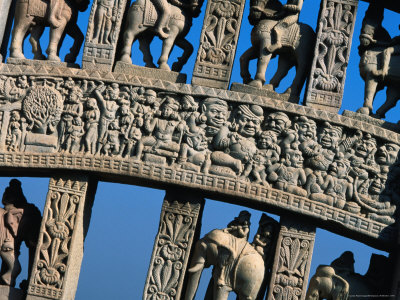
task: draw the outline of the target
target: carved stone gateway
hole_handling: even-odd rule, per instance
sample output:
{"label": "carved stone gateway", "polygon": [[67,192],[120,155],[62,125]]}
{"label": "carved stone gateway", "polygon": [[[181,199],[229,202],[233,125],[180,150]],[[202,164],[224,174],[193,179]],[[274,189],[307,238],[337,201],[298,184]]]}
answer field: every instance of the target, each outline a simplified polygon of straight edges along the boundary
{"label": "carved stone gateway", "polygon": [[[304,0],[251,0],[249,20],[253,27],[250,44],[240,60],[243,83],[235,83],[228,89],[245,5],[244,1],[208,0],[191,84],[186,84],[186,75],[179,73],[195,49],[186,37],[203,4],[202,0],[94,0],[88,24],[81,68],[75,62],[84,38],[77,21],[78,12],[87,9],[87,0],[17,0],[12,39],[7,63],[0,63],[0,166],[3,176],[50,176],[50,184],[42,219],[37,208],[26,201],[19,181],[13,178],[3,194],[0,218],[0,300],[74,299],[97,180],[134,184],[166,190],[149,269],[143,292],[143,300],[193,300],[204,268],[213,267],[211,279],[204,297],[208,300],[226,300],[233,291],[240,300],[296,300],[347,299],[348,295],[389,294],[389,284],[398,299],[400,287],[399,267],[400,145],[400,125],[381,120],[400,98],[398,86],[399,37],[390,37],[382,25],[385,8],[400,12],[400,5],[393,0],[371,1],[359,35],[360,73],[365,82],[364,104],[359,110],[338,115],[342,100],[358,4],[358,0],[321,0],[316,35],[312,25],[298,22]],[[308,283],[317,228],[322,228],[390,253],[389,257],[373,255],[366,275],[355,273],[353,252],[345,252],[329,265],[320,265]],[[253,240],[249,240],[250,212],[243,210],[222,229],[214,229],[199,239],[205,197],[279,215],[280,223],[263,213]],[[27,280],[15,287],[20,268],[18,256],[22,241],[30,251]],[[295,79],[284,94],[274,92],[291,67],[296,67]],[[268,62],[278,55],[278,69],[269,84],[264,85]],[[375,113],[373,103],[376,92],[387,86],[387,100]],[[132,45],[137,40],[145,66],[132,66]],[[158,66],[154,63],[151,43],[156,36],[162,43]],[[59,57],[67,34],[73,38],[73,44],[63,63]],[[48,25],[50,34],[47,57],[42,53],[40,38]],[[34,59],[26,59],[23,42],[29,35]],[[168,61],[175,45],[184,52],[171,66]],[[301,92],[307,76],[309,80],[302,100]],[[250,61],[257,59],[257,68],[251,69]],[[365,288],[358,291],[355,281]]]}

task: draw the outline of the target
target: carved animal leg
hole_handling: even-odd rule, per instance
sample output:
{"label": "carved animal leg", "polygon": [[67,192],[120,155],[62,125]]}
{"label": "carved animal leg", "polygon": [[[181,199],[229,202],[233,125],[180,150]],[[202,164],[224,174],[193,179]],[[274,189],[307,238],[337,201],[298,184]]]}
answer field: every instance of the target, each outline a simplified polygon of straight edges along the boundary
{"label": "carved animal leg", "polygon": [[280,84],[283,78],[287,75],[289,71],[294,65],[286,56],[281,56],[280,54],[278,62],[278,67],[276,72],[272,78],[269,83],[271,84],[274,90],[279,87]]}
{"label": "carved animal leg", "polygon": [[40,60],[44,60],[47,58],[43,55],[42,50],[40,44],[40,38],[42,35],[44,30],[44,26],[35,26],[31,28],[30,32],[31,34],[29,40],[32,47],[32,52],[34,55],[34,59]]}
{"label": "carved animal leg", "polygon": [[360,111],[366,114],[370,114],[372,111],[373,107],[373,103],[376,93],[378,85],[378,84],[377,80],[370,75],[368,75],[365,81],[365,90],[364,105],[365,110]]}
{"label": "carved animal leg", "polygon": [[65,59],[64,57],[65,62],[71,63],[75,62],[80,50],[84,40],[84,36],[79,27],[75,22],[69,22],[66,27],[66,33],[72,37],[74,41],[74,42],[68,54],[66,54]]}
{"label": "carved animal leg", "polygon": [[305,59],[300,56],[296,68],[296,74],[292,84],[290,88],[291,89],[286,92],[291,94],[290,95],[289,101],[292,102],[297,103],[299,100],[301,91],[306,79],[307,73],[308,67],[307,69],[308,64],[307,59]]}
{"label": "carved animal leg", "polygon": [[243,80],[243,84],[248,84],[251,80],[251,75],[249,71],[249,65],[250,61],[256,59],[257,57],[257,53],[254,47],[252,45],[252,47],[245,51],[240,58],[240,74]]}
{"label": "carved animal leg", "polygon": [[175,42],[176,38],[179,33],[179,31],[178,27],[174,26],[170,29],[169,37],[163,40],[163,43],[161,55],[158,61],[159,67],[161,69],[165,70],[170,71],[170,68],[167,63],[170,53],[171,52]]}
{"label": "carved animal leg", "polygon": [[391,109],[396,106],[397,103],[400,98],[400,90],[390,86],[387,88],[386,97],[387,95],[386,100],[384,104],[377,110],[375,115],[374,116],[378,118],[385,118],[385,114]]}
{"label": "carved animal leg", "polygon": [[227,300],[229,295],[229,292],[232,290],[226,286],[218,286],[214,281],[214,300]]}
{"label": "carved animal leg", "polygon": [[32,23],[33,17],[29,18],[29,19],[26,17],[22,18],[15,18],[15,23],[12,32],[12,40],[10,48],[10,57],[24,59],[25,57],[23,53],[23,43],[26,36],[26,34]]}
{"label": "carved animal leg", "polygon": [[272,55],[272,53],[268,52],[267,48],[266,48],[268,43],[264,41],[264,42],[260,47],[260,53],[257,64],[257,71],[255,77],[255,79],[248,84],[259,88],[263,87],[262,86],[265,82],[265,74]]}
{"label": "carved animal leg", "polygon": [[152,41],[154,37],[154,35],[144,35],[144,37],[139,39],[139,47],[140,51],[143,53],[143,60],[145,63],[145,67],[152,68],[157,68],[153,61],[153,58],[151,54],[150,48],[150,44]]}
{"label": "carved animal leg", "polygon": [[192,54],[194,50],[193,46],[189,41],[184,38],[177,38],[174,44],[183,50],[183,54],[178,58],[178,61],[173,63],[172,66],[172,71],[179,72],[181,71],[184,65],[185,65]]}
{"label": "carved animal leg", "polygon": [[47,59],[51,61],[60,61],[60,59],[58,55],[58,46],[65,28],[67,23],[67,21],[64,17],[60,22],[60,26],[56,28],[52,27],[50,29],[50,36],[48,48],[47,47],[46,53],[48,54],[48,58]]}
{"label": "carved animal leg", "polygon": [[123,37],[123,45],[121,53],[120,61],[131,64],[132,62],[131,55],[132,45],[136,38],[136,35],[133,29],[129,30],[128,29],[124,32]]}
{"label": "carved animal leg", "polygon": [[12,251],[1,251],[0,255],[2,259],[1,274],[1,283],[7,285],[11,286],[15,286],[15,280],[18,275],[21,271],[21,266],[19,262],[15,257],[15,253]]}

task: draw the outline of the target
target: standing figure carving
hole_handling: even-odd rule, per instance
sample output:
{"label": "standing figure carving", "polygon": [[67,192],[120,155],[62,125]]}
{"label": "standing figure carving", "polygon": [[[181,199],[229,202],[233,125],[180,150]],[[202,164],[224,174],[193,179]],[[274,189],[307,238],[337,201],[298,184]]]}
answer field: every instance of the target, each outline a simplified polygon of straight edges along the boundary
{"label": "standing figure carving", "polygon": [[[292,67],[296,66],[296,75],[291,85],[285,93],[289,94],[289,101],[298,102],[301,90],[307,77],[307,74],[311,66],[312,52],[314,48],[315,34],[312,28],[305,24],[298,22],[298,17],[303,5],[303,0],[288,0],[287,4],[283,5],[277,0],[264,0],[260,1],[252,0],[250,6],[249,23],[254,26],[251,35],[251,41],[252,45],[240,58],[241,70],[241,74],[244,83],[261,89],[266,80],[265,75],[270,59],[279,54],[278,70],[270,82],[269,88],[275,89],[279,86],[281,81]],[[257,58],[257,70],[253,81],[249,69],[249,61]]]}
{"label": "standing figure carving", "polygon": [[[395,106],[400,98],[400,90],[398,86],[400,79],[400,70],[398,67],[400,60],[400,36],[392,38],[382,25],[384,14],[384,8],[382,4],[373,2],[369,7],[364,18],[360,38],[360,42],[359,53],[361,57],[360,66],[360,73],[365,82],[364,105],[357,111],[364,114],[371,115],[377,118],[385,118],[386,113]],[[385,103],[377,109],[375,115],[373,112],[373,103],[377,92],[385,88],[387,86]]]}
{"label": "standing figure carving", "polygon": [[133,2],[128,12],[127,23],[123,35],[121,55],[119,60],[126,63],[132,64],[131,55],[132,45],[138,38],[140,44],[139,48],[143,53],[143,57],[146,67],[150,67],[155,68],[150,50],[150,44],[156,34],[163,40],[161,55],[158,61],[159,69],[171,70],[167,63],[170,53],[175,45],[184,50],[181,57],[172,66],[172,70],[179,72],[187,61],[193,52],[193,47],[185,37],[189,31],[192,24],[192,18],[199,15],[203,1],[192,0],[188,3],[180,0],[138,0]]}
{"label": "standing figure carving", "polygon": [[[2,264],[0,274],[0,284],[15,287],[15,281],[21,270],[21,266],[18,258],[20,254],[20,248],[23,241],[29,249],[29,259],[28,274],[31,274],[31,270],[41,222],[41,214],[35,205],[28,203],[22,191],[21,182],[13,178],[4,192],[2,200],[4,208],[0,208],[0,256],[2,259]],[[22,285],[26,285],[26,281],[23,281]]]}
{"label": "standing figure carving", "polygon": [[89,0],[51,0],[47,2],[38,0],[28,0],[30,1],[17,0],[15,14],[14,26],[12,33],[12,39],[10,49],[10,58],[24,59],[23,48],[23,43],[28,34],[31,35],[30,40],[34,54],[34,59],[44,59],[39,40],[46,26],[50,27],[49,45],[46,51],[48,55],[47,59],[53,61],[60,61],[58,54],[62,41],[67,33],[71,35],[75,40],[70,53],[66,58],[67,61],[75,61],[76,57],[83,40],[83,36],[79,28],[76,24],[77,20],[78,11],[84,11],[88,8]]}
{"label": "standing figure carving", "polygon": [[264,255],[270,251],[272,236],[274,230],[271,222],[265,222],[265,218],[260,224],[263,228],[258,231],[252,245],[247,241],[249,232],[250,220],[250,213],[246,211],[242,211],[225,229],[216,229],[207,234],[196,243],[195,250],[189,271],[189,276],[185,300],[193,300],[195,296],[202,271],[206,268],[213,266],[213,273],[211,282],[206,295],[206,299],[220,300],[227,300],[230,292],[233,291],[237,294],[239,300],[256,300],[264,279],[265,273],[265,266]]}

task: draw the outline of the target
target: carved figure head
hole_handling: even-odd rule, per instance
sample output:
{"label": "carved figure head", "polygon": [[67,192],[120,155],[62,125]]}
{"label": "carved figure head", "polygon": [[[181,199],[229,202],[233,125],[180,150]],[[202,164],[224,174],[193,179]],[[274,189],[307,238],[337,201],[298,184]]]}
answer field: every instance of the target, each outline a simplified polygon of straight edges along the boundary
{"label": "carved figure head", "polygon": [[341,152],[337,157],[330,165],[328,171],[329,174],[335,177],[340,178],[347,178],[348,173],[350,170],[351,165],[349,160],[345,159],[343,154]]}
{"label": "carved figure head", "polygon": [[195,101],[193,97],[189,95],[184,95],[182,98],[181,103],[182,109],[185,111],[191,111],[193,112],[198,110],[198,105]]}
{"label": "carved figure head", "polygon": [[2,200],[3,205],[12,204],[16,207],[18,208],[22,208],[27,202],[22,190],[21,183],[18,179],[13,179],[9,181],[9,186],[5,189]]}
{"label": "carved figure head", "polygon": [[266,119],[266,128],[269,130],[275,131],[279,136],[283,131],[287,129],[291,126],[291,122],[289,118],[285,113],[281,112],[273,112],[268,115]]}
{"label": "carved figure head", "polygon": [[218,98],[208,98],[203,101],[201,109],[202,109],[202,112],[206,118],[206,125],[218,128],[222,127],[226,122],[228,118],[229,114],[227,102]]}
{"label": "carved figure head", "polygon": [[26,75],[22,75],[17,78],[17,85],[21,88],[25,88],[29,86],[27,77]]}
{"label": "carved figure head", "polygon": [[82,126],[82,121],[80,117],[75,117],[72,122],[74,124],[72,125],[78,126]]}
{"label": "carved figure head", "polygon": [[374,156],[377,150],[377,146],[376,139],[374,138],[369,134],[365,134],[365,136],[357,141],[354,146],[355,155],[362,158],[366,159]]}
{"label": "carved figure head", "polygon": [[186,142],[189,146],[195,150],[200,152],[206,150],[208,147],[207,139],[205,135],[204,131],[200,130],[198,132],[192,133],[186,133]]}
{"label": "carved figure head", "polygon": [[260,134],[257,145],[259,149],[270,149],[272,146],[273,145],[277,143],[277,136],[276,132],[269,130],[268,131],[264,131]]}
{"label": "carved figure head", "polygon": [[385,189],[387,178],[387,174],[375,174],[370,182],[370,185],[368,189],[369,194],[374,195],[380,195],[383,191]]}
{"label": "carved figure head", "polygon": [[299,142],[303,142],[309,140],[315,140],[316,138],[317,132],[316,134],[317,129],[317,125],[316,125],[315,121],[312,120],[304,116],[302,116],[295,119],[294,129],[295,129],[298,135],[298,138]]}
{"label": "carved figure head", "polygon": [[286,149],[285,152],[285,157],[286,165],[289,166],[297,168],[302,168],[303,166],[304,159],[300,150],[296,149]]}
{"label": "carved figure head", "polygon": [[155,91],[151,89],[147,89],[144,94],[144,95],[146,99],[147,104],[150,105],[154,104],[156,102],[157,96],[156,92]]}
{"label": "carved figure head", "polygon": [[278,222],[272,218],[263,213],[260,219],[259,223],[259,227],[257,231],[257,233],[260,237],[261,238],[270,240],[272,239],[274,234],[278,228]]}
{"label": "carved figure head", "polygon": [[318,143],[323,147],[323,148],[332,150],[337,148],[342,137],[342,128],[337,126],[334,126],[327,122],[324,122],[323,126],[322,126],[320,131],[317,136]]}
{"label": "carved figure head", "polygon": [[176,100],[169,96],[166,96],[162,103],[160,108],[161,110],[161,115],[162,117],[167,119],[168,118],[175,117],[179,108],[179,105]]}
{"label": "carved figure head", "polygon": [[126,116],[129,115],[130,109],[131,108],[127,105],[122,105],[120,109],[120,110],[122,116]]}
{"label": "carved figure head", "polygon": [[260,131],[260,126],[263,119],[263,110],[260,106],[256,105],[239,105],[233,122],[233,126],[239,134],[245,137],[254,137],[256,133]]}
{"label": "carved figure head", "polygon": [[97,106],[97,102],[95,98],[89,98],[86,103],[86,106],[89,110],[93,110],[98,108]]}
{"label": "carved figure head", "polygon": [[248,211],[244,210],[240,212],[238,217],[235,217],[233,221],[231,221],[228,225],[229,230],[230,228],[230,233],[235,236],[238,237],[242,238],[246,237],[247,238],[249,233],[250,221],[251,214]]}
{"label": "carved figure head", "polygon": [[13,111],[12,112],[10,117],[10,121],[13,122],[19,122],[21,118],[20,115],[19,111],[15,111],[17,110]]}
{"label": "carved figure head", "polygon": [[71,103],[79,103],[83,98],[83,93],[80,87],[76,86],[73,86],[70,90],[70,91],[68,95],[67,101]]}
{"label": "carved figure head", "polygon": [[120,92],[119,85],[116,83],[112,83],[111,86],[107,87],[106,92],[106,96],[105,98],[109,100],[116,101],[119,99]]}
{"label": "carved figure head", "polygon": [[376,160],[378,164],[382,165],[389,166],[395,163],[400,149],[400,145],[393,143],[387,143],[379,147],[376,153]]}

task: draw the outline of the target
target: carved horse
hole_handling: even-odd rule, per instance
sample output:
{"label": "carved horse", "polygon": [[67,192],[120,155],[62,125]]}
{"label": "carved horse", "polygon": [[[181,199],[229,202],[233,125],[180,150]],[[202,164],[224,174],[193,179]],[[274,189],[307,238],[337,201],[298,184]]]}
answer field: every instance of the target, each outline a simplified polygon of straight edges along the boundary
{"label": "carved horse", "polygon": [[[272,31],[279,21],[275,16],[268,19],[262,18],[260,10],[279,12],[280,2],[275,0],[263,0],[259,1],[252,1],[251,5],[249,18],[250,24],[254,25],[251,34],[251,41],[252,45],[240,58],[241,75],[243,82],[261,89],[266,80],[265,75],[270,59],[279,54],[278,69],[270,82],[273,89],[277,88],[282,80],[287,74],[292,67],[296,66],[296,75],[290,87],[285,93],[290,93],[290,101],[298,101],[301,90],[304,84],[309,70],[311,66],[315,40],[315,33],[309,25],[301,23],[296,23],[281,31],[281,39],[282,47],[272,52],[268,50],[272,43]],[[258,59],[256,75],[252,81],[249,70],[249,62],[254,59]]]}
{"label": "carved horse", "polygon": [[[183,49],[183,55],[172,66],[172,70],[179,72],[187,61],[193,52],[193,46],[187,41],[185,37],[189,31],[192,24],[192,17],[197,17],[200,13],[201,6],[204,1],[197,2],[193,0],[193,4],[183,4],[175,0],[170,6],[170,18],[167,26],[170,28],[168,37],[163,39],[161,56],[158,61],[159,69],[171,70],[167,63],[170,53],[175,45]],[[143,58],[146,67],[156,68],[153,62],[153,58],[150,52],[150,44],[156,34],[154,30],[155,21],[145,22],[146,15],[152,14],[158,14],[150,0],[138,0],[133,2],[128,12],[126,27],[123,36],[123,44],[120,59],[120,61],[131,64],[131,53],[132,45],[138,38],[140,45],[139,47],[143,54]]]}
{"label": "carved horse", "polygon": [[317,267],[315,275],[311,278],[305,299],[308,300],[320,300],[324,299],[331,300],[347,300],[349,293],[349,285],[346,280],[339,276],[335,274],[335,271],[331,266],[321,265]]}
{"label": "carved horse", "polygon": [[[385,50],[389,47],[392,40],[388,32],[381,25],[383,18],[383,7],[371,4],[366,12],[361,31],[359,53],[361,58],[359,67],[361,76],[365,82],[364,105],[357,111],[364,114],[371,114],[375,117],[380,118],[384,118],[386,113],[395,106],[400,97],[400,90],[399,86],[400,82],[400,56],[396,55],[391,57],[387,74],[383,74],[383,61],[385,54]],[[375,114],[372,114],[373,108],[373,104],[376,93],[385,87],[387,87],[385,103],[378,109]]]}
{"label": "carved horse", "polygon": [[[225,283],[222,287],[215,275],[213,281],[213,300],[227,300],[230,291],[234,291],[237,295],[239,300],[255,300],[262,285],[265,273],[265,265],[262,256],[246,241],[233,236],[229,233],[217,229],[212,231],[196,243],[195,251],[192,260],[192,267],[188,270],[189,274],[188,282],[185,300],[193,300],[198,287],[201,274],[203,269],[212,265],[216,267],[229,261],[231,266],[226,265]],[[235,250],[233,245],[237,246]]]}
{"label": "carved horse", "polygon": [[[34,54],[34,59],[44,59],[40,45],[39,40],[46,26],[50,26],[50,34],[49,43],[48,47],[46,51],[48,55],[47,59],[53,61],[61,61],[58,55],[61,44],[66,34],[70,34],[75,40],[74,44],[69,55],[65,58],[68,62],[76,59],[75,54],[80,51],[75,49],[83,43],[79,41],[79,29],[76,23],[78,11],[83,11],[87,9],[89,2],[88,0],[76,0],[76,3],[69,0],[57,0],[64,2],[60,4],[59,23],[56,27],[49,24],[47,16],[49,9],[48,3],[37,0],[17,0],[15,14],[14,27],[12,33],[12,40],[10,50],[10,57],[24,59],[23,48],[24,39],[31,33],[30,41],[32,45],[32,50]],[[30,7],[36,5],[43,6],[37,12],[29,14]]]}

